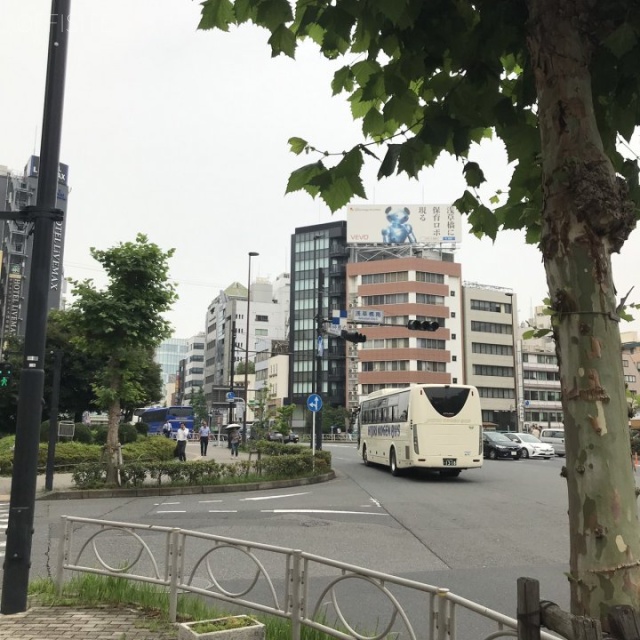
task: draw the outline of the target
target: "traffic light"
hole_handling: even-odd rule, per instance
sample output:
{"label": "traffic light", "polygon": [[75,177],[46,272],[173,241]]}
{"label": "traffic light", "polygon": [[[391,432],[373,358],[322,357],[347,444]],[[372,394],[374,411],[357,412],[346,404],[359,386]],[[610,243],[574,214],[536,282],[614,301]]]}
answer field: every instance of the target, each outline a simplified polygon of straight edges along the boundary
{"label": "traffic light", "polygon": [[12,369],[11,364],[5,361],[0,363],[0,388],[9,386],[9,382],[12,374]]}
{"label": "traffic light", "polygon": [[342,330],[341,337],[350,342],[357,343],[362,343],[366,341],[366,336],[358,332],[352,331]]}
{"label": "traffic light", "polygon": [[407,325],[407,328],[411,330],[426,331],[432,332],[437,330],[440,326],[437,321],[430,321],[426,320],[422,321],[416,320],[410,320]]}

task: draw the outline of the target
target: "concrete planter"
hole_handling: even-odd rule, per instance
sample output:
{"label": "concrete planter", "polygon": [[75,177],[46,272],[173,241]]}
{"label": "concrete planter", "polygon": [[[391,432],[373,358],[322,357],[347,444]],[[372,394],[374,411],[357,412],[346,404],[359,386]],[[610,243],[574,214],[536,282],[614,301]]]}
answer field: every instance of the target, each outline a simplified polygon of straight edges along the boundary
{"label": "concrete planter", "polygon": [[[223,618],[185,623],[179,624],[178,640],[264,640],[265,636],[265,628],[263,624],[248,616],[241,615],[239,616],[228,616]],[[233,619],[246,621],[252,623],[245,626],[233,627],[212,631],[199,631],[206,624],[214,624],[224,627],[225,620],[235,620]]]}

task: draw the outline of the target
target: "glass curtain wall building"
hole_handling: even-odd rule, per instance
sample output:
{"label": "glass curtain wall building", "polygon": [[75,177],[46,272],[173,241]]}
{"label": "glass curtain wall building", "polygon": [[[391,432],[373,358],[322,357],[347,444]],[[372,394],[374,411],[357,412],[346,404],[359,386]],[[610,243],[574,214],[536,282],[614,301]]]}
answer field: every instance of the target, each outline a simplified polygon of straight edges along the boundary
{"label": "glass curtain wall building", "polygon": [[[327,406],[344,406],[346,398],[345,346],[344,339],[323,334],[323,354],[319,359],[321,371],[321,389],[316,389],[315,376],[316,359],[318,343],[316,327],[318,270],[323,269],[324,282],[321,308],[318,313],[321,318],[326,320],[332,317],[333,311],[346,310],[346,265],[349,253],[346,243],[346,221],[338,221],[329,223],[297,228],[291,239],[291,304],[289,341],[290,347],[289,400],[301,408],[305,408],[307,397],[312,393],[319,393]],[[302,414],[297,411],[296,416],[300,419]]]}

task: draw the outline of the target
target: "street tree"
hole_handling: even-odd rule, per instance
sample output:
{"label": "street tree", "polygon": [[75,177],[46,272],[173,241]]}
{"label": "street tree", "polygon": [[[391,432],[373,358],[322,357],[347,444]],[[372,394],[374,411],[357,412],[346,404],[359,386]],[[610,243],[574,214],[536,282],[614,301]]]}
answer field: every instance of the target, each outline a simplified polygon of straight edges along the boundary
{"label": "street tree", "polygon": [[[232,25],[251,21],[268,30],[272,54],[294,56],[299,39],[313,40],[327,59],[344,58],[345,64],[333,74],[333,94],[345,93],[353,115],[362,125],[363,141],[348,150],[325,150],[290,176],[286,191],[305,190],[313,196],[320,195],[334,212],[355,197],[366,198],[360,174],[366,162],[379,160],[379,179],[401,172],[414,178],[444,153],[454,154],[468,185],[454,204],[467,216],[474,233],[495,237],[499,228],[524,229],[529,242],[538,243],[546,272],[560,372],[567,447],[566,479],[568,490],[570,538],[570,584],[572,613],[605,619],[612,605],[637,605],[640,586],[640,541],[627,424],[627,409],[620,355],[619,319],[623,301],[616,298],[611,260],[637,224],[640,198],[637,161],[622,154],[640,121],[640,3],[627,0],[430,0],[236,0],[204,0],[200,27],[227,30]],[[502,140],[512,171],[509,189],[485,196],[479,189],[485,182],[483,167],[468,158],[473,146],[490,137]],[[314,155],[319,147],[301,138],[289,140],[294,153]]]}
{"label": "street tree", "polygon": [[186,399],[186,404],[192,407],[194,415],[194,423],[198,429],[203,420],[208,424],[208,410],[203,387],[198,387],[195,391],[191,392]]}
{"label": "street tree", "polygon": [[91,248],[91,254],[102,266],[109,280],[105,289],[97,289],[92,280],[72,281],[75,300],[71,309],[76,313],[80,336],[79,342],[82,350],[101,360],[102,366],[96,373],[96,380],[93,386],[97,406],[108,411],[108,433],[105,447],[107,466],[107,484],[118,483],[118,428],[123,404],[130,403],[139,404],[146,398],[140,380],[137,360],[172,334],[170,324],[161,314],[169,310],[176,297],[174,287],[168,280],[168,260],[174,253],[173,249],[165,251],[149,241],[145,235],[138,234],[135,241],[123,243],[106,250]]}

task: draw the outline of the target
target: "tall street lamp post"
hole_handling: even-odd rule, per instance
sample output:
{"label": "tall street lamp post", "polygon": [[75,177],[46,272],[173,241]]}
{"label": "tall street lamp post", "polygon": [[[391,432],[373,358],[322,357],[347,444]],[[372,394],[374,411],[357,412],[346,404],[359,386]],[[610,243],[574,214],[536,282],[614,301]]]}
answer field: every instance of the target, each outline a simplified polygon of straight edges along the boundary
{"label": "tall street lamp post", "polygon": [[251,259],[254,257],[259,255],[259,253],[250,251],[248,254],[248,271],[247,294],[247,311],[246,324],[245,347],[245,363],[244,377],[245,401],[243,417],[242,440],[243,444],[246,443],[247,433],[247,425],[248,395],[248,372],[249,350],[250,311],[251,289]]}
{"label": "tall street lamp post", "polygon": [[[321,394],[319,379],[321,381],[321,359],[318,354],[319,350],[318,340],[321,339],[321,332],[318,327],[322,312],[321,308],[322,302],[321,292],[319,291],[320,285],[318,276],[319,272],[317,266],[317,241],[323,237],[320,233],[313,236],[313,274],[314,284],[313,288],[314,300],[314,313],[313,317],[314,325],[312,330],[314,338],[313,343],[314,350],[312,362],[312,377],[311,388],[313,393]],[[314,414],[312,425],[312,433],[310,439],[310,448],[317,449],[319,444],[318,437],[318,429],[321,434],[321,416],[318,412],[318,415]]]}

